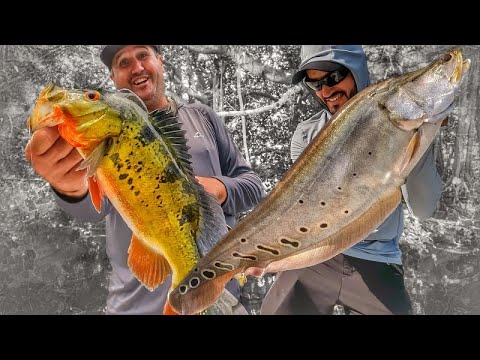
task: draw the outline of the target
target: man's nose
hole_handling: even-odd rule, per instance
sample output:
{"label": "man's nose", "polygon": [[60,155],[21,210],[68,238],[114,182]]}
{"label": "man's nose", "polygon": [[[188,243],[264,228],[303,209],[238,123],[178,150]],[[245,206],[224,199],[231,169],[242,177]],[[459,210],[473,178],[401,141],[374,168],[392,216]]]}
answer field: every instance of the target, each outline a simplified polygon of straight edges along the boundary
{"label": "man's nose", "polygon": [[141,61],[135,60],[133,64],[132,72],[135,74],[136,73],[138,73],[144,70],[144,69],[143,65]]}
{"label": "man's nose", "polygon": [[329,97],[330,96],[335,92],[334,87],[329,87],[328,85],[324,84],[323,84],[321,88],[318,92],[318,94],[320,94],[325,98]]}

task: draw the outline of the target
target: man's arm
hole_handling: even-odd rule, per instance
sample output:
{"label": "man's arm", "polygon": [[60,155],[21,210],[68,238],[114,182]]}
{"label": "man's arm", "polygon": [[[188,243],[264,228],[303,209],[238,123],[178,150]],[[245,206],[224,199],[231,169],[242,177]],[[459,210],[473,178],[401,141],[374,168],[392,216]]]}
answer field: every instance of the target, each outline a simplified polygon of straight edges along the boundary
{"label": "man's arm", "polygon": [[245,161],[230,134],[218,116],[213,110],[209,109],[206,115],[209,117],[215,131],[220,160],[222,175],[213,177],[224,183],[228,195],[222,205],[222,209],[226,214],[234,216],[242,212],[250,209],[257,205],[265,195],[265,190],[261,180],[258,176]]}
{"label": "man's arm", "polygon": [[437,170],[433,156],[433,147],[431,146],[413,169],[407,178],[406,183],[402,187],[402,192],[408,208],[411,213],[421,221],[433,215],[442,193],[442,180]]}

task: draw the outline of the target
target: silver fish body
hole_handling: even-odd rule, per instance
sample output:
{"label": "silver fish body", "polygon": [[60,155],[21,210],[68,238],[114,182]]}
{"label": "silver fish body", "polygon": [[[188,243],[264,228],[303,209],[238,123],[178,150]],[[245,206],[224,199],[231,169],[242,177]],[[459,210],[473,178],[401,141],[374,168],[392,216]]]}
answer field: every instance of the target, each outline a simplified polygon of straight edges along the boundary
{"label": "silver fish body", "polygon": [[218,297],[226,282],[233,276],[250,267],[260,267],[273,272],[306,267],[325,261],[365,238],[387,218],[401,201],[401,186],[412,169],[428,148],[445,118],[451,110],[455,92],[459,85],[463,73],[468,67],[468,61],[463,61],[460,50],[454,49],[425,68],[368,87],[351,99],[326,125],[308,146],[271,193],[209,252],[170,294],[170,304],[178,313],[189,314],[202,310]]}

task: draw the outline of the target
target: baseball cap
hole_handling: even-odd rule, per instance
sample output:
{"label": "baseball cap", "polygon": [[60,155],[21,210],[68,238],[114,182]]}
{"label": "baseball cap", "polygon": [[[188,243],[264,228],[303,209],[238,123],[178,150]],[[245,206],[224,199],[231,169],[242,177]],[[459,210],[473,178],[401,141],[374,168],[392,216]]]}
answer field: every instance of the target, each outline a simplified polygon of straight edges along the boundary
{"label": "baseball cap", "polygon": [[[111,69],[113,59],[116,53],[122,48],[127,46],[129,45],[105,45],[102,49],[100,54],[100,58],[103,63],[109,68],[107,69]],[[152,47],[157,53],[160,53],[160,47],[157,45],[147,45]]]}

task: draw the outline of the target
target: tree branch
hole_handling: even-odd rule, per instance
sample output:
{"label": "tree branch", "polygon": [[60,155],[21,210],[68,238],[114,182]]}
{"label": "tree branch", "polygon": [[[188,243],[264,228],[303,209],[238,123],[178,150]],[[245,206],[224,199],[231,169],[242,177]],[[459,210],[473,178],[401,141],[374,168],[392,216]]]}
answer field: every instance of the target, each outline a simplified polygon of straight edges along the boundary
{"label": "tree branch", "polygon": [[222,117],[246,116],[259,114],[264,112],[274,110],[279,108],[289,101],[298,93],[302,91],[301,86],[297,85],[288,90],[278,101],[269,105],[258,108],[241,111],[219,112],[217,114]]}
{"label": "tree branch", "polygon": [[261,61],[255,59],[247,53],[239,51],[234,46],[224,45],[185,45],[186,48],[195,52],[209,54],[226,55],[239,65],[246,71],[270,81],[278,83],[287,84],[291,84],[291,75],[287,75],[284,71],[278,70],[268,65],[264,65]]}

